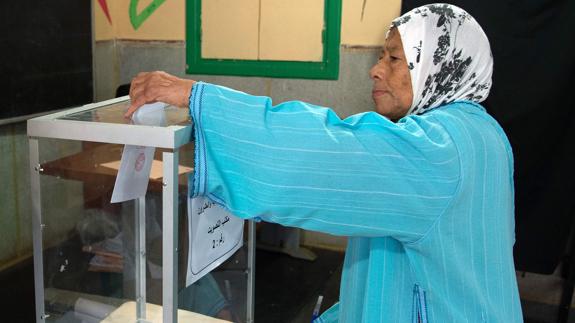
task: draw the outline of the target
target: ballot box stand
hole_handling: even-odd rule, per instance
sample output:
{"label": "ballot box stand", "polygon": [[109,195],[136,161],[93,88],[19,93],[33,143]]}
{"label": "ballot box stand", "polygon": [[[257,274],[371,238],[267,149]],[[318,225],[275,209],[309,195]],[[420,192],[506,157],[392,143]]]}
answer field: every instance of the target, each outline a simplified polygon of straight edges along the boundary
{"label": "ballot box stand", "polygon": [[[187,178],[193,163],[192,123],[187,110],[169,106],[165,108],[165,124],[158,126],[138,125],[123,116],[130,102],[127,96],[38,117],[28,121],[29,154],[31,183],[36,322],[114,322],[112,314],[121,308],[133,312],[116,316],[121,321],[177,323],[179,317],[208,323],[212,314],[192,316],[194,309],[178,310],[178,295],[185,286],[186,267],[182,265],[187,247],[181,240],[188,232],[179,219],[186,219]],[[218,268],[225,267],[238,282],[232,303],[229,280],[225,280],[224,293],[217,289],[223,285],[212,278],[191,293],[200,299],[191,302],[204,302],[211,297],[222,299],[214,302],[230,305],[221,319],[237,322],[253,322],[254,304],[255,224],[251,221],[245,221],[244,246]],[[124,145],[155,147],[154,170],[161,175],[151,178],[145,195],[130,201],[114,204],[110,200]],[[154,265],[151,242],[154,238],[161,242]],[[82,307],[89,307],[98,314],[82,312]],[[182,160],[187,161],[189,167],[182,172]],[[159,283],[150,288],[153,275]],[[155,224],[156,232],[151,234],[150,223]],[[205,310],[213,304],[197,304]],[[120,286],[115,293],[110,285]],[[154,214],[158,214],[156,223],[152,222]]]}

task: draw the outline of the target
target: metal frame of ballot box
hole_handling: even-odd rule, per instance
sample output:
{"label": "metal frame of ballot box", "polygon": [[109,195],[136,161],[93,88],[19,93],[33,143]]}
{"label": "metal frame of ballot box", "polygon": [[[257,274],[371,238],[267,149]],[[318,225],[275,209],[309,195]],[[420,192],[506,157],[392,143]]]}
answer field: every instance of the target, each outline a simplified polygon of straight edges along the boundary
{"label": "metal frame of ballot box", "polygon": [[[133,125],[128,122],[120,123],[75,119],[70,116],[123,103],[127,106],[130,99],[126,96],[46,115],[29,120],[27,126],[31,183],[34,269],[36,314],[36,322],[46,322],[44,286],[43,241],[44,222],[42,216],[42,195],[40,181],[43,166],[40,162],[40,139],[46,138],[153,147],[166,149],[162,154],[162,225],[162,315],[164,323],[177,322],[178,300],[178,174],[180,148],[191,141],[192,123],[188,116],[183,122],[163,127],[159,126]],[[135,249],[135,296],[137,322],[146,317],[146,259],[145,212],[146,202],[145,197],[139,197],[135,204],[135,225],[134,229]],[[255,222],[248,220],[247,259],[246,322],[253,322],[254,305],[255,233]],[[165,109],[174,109],[187,116],[187,110],[170,106]]]}

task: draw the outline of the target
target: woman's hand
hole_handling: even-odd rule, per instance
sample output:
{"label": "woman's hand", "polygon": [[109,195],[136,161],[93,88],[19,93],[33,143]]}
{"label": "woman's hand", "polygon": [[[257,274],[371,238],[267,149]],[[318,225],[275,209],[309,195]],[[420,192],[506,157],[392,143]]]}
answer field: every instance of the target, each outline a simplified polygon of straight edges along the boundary
{"label": "woman's hand", "polygon": [[195,81],[193,80],[179,78],[161,71],[145,72],[139,74],[132,80],[129,95],[131,100],[131,104],[124,117],[130,117],[138,108],[147,103],[151,103],[159,101],[172,105],[180,107],[188,107],[188,101],[191,89]]}

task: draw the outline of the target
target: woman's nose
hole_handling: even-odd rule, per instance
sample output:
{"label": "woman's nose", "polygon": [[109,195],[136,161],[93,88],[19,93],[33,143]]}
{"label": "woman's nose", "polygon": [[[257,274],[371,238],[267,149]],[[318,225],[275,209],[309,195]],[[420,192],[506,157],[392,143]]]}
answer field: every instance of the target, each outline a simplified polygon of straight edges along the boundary
{"label": "woman's nose", "polygon": [[374,80],[378,79],[381,80],[383,76],[383,70],[382,66],[379,66],[382,64],[377,63],[370,69],[369,74],[371,79]]}

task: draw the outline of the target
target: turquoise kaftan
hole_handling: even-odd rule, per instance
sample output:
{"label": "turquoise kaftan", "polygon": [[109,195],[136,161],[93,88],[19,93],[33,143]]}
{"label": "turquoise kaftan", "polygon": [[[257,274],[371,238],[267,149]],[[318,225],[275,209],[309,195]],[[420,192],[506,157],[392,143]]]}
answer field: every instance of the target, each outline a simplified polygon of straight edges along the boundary
{"label": "turquoise kaftan", "polygon": [[349,237],[340,291],[340,302],[325,312],[316,322],[505,322],[523,322],[512,255],[514,240],[513,158],[510,146],[503,131],[480,105],[466,101],[448,104],[420,115],[410,115],[395,123],[374,112],[361,113],[342,120],[332,110],[297,101],[272,106],[270,98],[254,96],[215,85],[195,83],[190,98],[190,112],[194,121],[196,149],[193,196],[205,195],[229,209],[234,214],[243,218],[255,218],[284,225]]}

